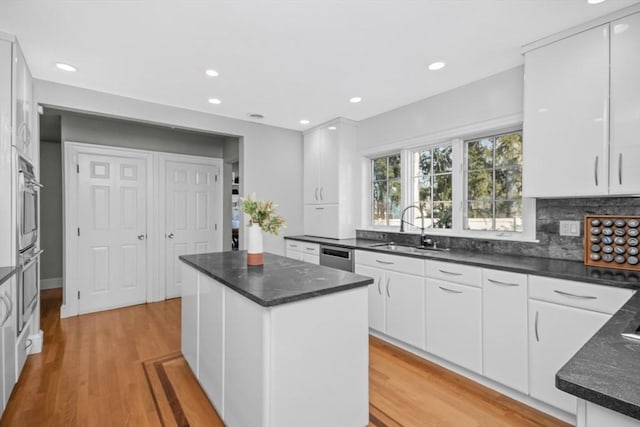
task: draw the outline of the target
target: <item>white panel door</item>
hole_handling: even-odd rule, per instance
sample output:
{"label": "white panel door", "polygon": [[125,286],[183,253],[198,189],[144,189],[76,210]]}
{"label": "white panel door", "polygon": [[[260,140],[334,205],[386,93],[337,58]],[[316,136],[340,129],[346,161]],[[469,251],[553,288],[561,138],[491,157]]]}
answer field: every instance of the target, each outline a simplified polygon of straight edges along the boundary
{"label": "white panel door", "polygon": [[219,169],[212,165],[178,161],[167,161],[165,169],[165,234],[166,298],[180,297],[182,279],[180,274],[179,261],[179,255],[218,251],[222,250],[221,230],[218,230],[220,222],[217,208],[222,202],[221,196],[218,192],[217,180],[219,175]]}
{"label": "white panel door", "polygon": [[594,196],[608,193],[608,127],[609,49],[608,25],[603,25],[529,52],[525,56],[523,174],[523,190],[525,197]]}
{"label": "white panel door", "polygon": [[640,54],[640,12],[616,21],[612,22],[611,27],[611,140],[610,193],[615,194],[640,194],[640,78]]}
{"label": "white panel door", "polygon": [[140,158],[95,154],[79,154],[78,159],[79,168],[78,191],[78,218],[79,232],[78,243],[79,313],[85,313],[146,302],[147,234],[147,197],[146,160]]}

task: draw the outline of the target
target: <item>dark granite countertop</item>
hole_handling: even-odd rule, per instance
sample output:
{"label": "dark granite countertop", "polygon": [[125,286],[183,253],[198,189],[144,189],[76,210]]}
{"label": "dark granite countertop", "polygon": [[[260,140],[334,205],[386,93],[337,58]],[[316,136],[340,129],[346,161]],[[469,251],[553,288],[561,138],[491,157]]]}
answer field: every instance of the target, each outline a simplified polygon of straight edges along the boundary
{"label": "dark granite countertop", "polygon": [[373,279],[344,271],[307,263],[268,253],[264,253],[264,265],[259,267],[247,267],[247,251],[236,251],[190,255],[184,255],[179,257],[182,261],[262,306],[269,307],[319,296],[343,291],[354,288],[366,286],[373,283]]}
{"label": "dark granite countertop", "polygon": [[0,267],[0,285],[2,284],[10,278],[16,271],[16,267]]}
{"label": "dark granite countertop", "polygon": [[640,324],[640,291],[635,294],[561,369],[556,376],[556,385],[559,389],[588,401],[640,420],[640,342],[623,338],[620,333],[634,331]]}
{"label": "dark granite countertop", "polygon": [[582,262],[513,255],[485,254],[471,251],[455,250],[439,252],[413,253],[397,252],[373,246],[384,242],[360,239],[347,239],[339,240],[306,236],[288,236],[284,239],[295,240],[369,251],[426,259],[430,259],[470,265],[481,267],[556,278],[633,289],[640,289],[640,272],[592,267],[585,266]]}

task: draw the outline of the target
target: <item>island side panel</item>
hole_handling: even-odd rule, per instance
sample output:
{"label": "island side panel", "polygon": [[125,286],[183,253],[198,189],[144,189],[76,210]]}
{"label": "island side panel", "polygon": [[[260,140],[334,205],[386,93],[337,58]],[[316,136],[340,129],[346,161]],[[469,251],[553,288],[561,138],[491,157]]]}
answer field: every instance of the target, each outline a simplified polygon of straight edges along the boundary
{"label": "island side panel", "polygon": [[224,310],[225,304],[224,285],[202,273],[198,273],[199,328],[198,339],[198,356],[199,374],[198,379],[201,386],[216,409],[219,415],[224,419],[224,338]]}
{"label": "island side panel", "polygon": [[264,367],[265,353],[264,349],[266,336],[265,329],[268,322],[268,313],[266,309],[243,296],[225,287],[224,292],[225,305],[224,314],[224,410],[223,420],[228,427],[268,427],[265,408],[267,400],[265,381],[266,373]]}
{"label": "island side panel", "polygon": [[312,426],[365,426],[369,423],[368,392],[368,291],[366,286],[271,308],[270,334],[271,338],[270,410],[270,425],[279,427]]}
{"label": "island side panel", "polygon": [[181,347],[182,353],[195,376],[199,379],[198,364],[198,337],[199,333],[198,310],[198,273],[194,268],[181,264],[183,282],[182,287],[181,312]]}

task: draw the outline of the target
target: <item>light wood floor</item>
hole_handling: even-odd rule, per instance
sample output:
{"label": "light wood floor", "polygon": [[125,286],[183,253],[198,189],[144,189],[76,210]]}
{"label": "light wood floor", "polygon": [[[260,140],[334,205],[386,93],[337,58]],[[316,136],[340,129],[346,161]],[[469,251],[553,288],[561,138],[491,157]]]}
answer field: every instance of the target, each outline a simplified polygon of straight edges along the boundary
{"label": "light wood floor", "polygon": [[[0,422],[0,426],[157,426],[162,424],[150,389],[143,363],[177,352],[180,348],[180,300],[176,299],[60,320],[58,315],[62,297],[58,290],[42,292],[42,325],[45,343],[43,353],[29,357],[24,370]],[[431,363],[372,338],[370,342],[370,402],[371,426],[485,426],[489,427],[512,426],[565,426],[567,425]],[[182,404],[188,415],[190,401]]]}

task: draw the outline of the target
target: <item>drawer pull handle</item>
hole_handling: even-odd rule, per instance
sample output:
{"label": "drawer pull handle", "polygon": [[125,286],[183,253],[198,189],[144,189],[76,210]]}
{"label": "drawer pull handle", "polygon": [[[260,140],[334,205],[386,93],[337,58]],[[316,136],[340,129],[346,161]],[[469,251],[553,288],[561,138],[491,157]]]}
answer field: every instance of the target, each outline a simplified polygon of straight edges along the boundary
{"label": "drawer pull handle", "polygon": [[441,273],[450,275],[459,276],[463,275],[463,273],[456,272],[452,272],[445,270],[439,269],[438,271],[442,272]]}
{"label": "drawer pull handle", "polygon": [[539,313],[540,312],[536,311],[535,318],[535,325],[534,330],[537,343],[538,342],[540,341],[539,336],[538,328],[539,318]]}
{"label": "drawer pull handle", "polygon": [[504,286],[512,287],[516,287],[520,286],[519,284],[511,283],[504,282],[491,279],[486,279],[490,282],[497,285]]}
{"label": "drawer pull handle", "polygon": [[386,284],[386,289],[387,297],[390,298],[390,293],[389,289],[390,281],[390,277],[387,277]]}
{"label": "drawer pull handle", "polygon": [[459,294],[463,293],[463,291],[459,291],[450,289],[440,286],[439,287],[440,289],[447,292],[452,293]]}
{"label": "drawer pull handle", "polygon": [[395,262],[384,261],[376,259],[376,262],[382,264],[389,265],[393,265],[394,263]]}
{"label": "drawer pull handle", "polygon": [[554,290],[555,293],[565,296],[570,297],[590,300],[599,298],[597,296],[581,295],[566,292],[558,290]]}
{"label": "drawer pull handle", "polygon": [[290,247],[293,248],[298,248],[298,245],[290,244]]}

